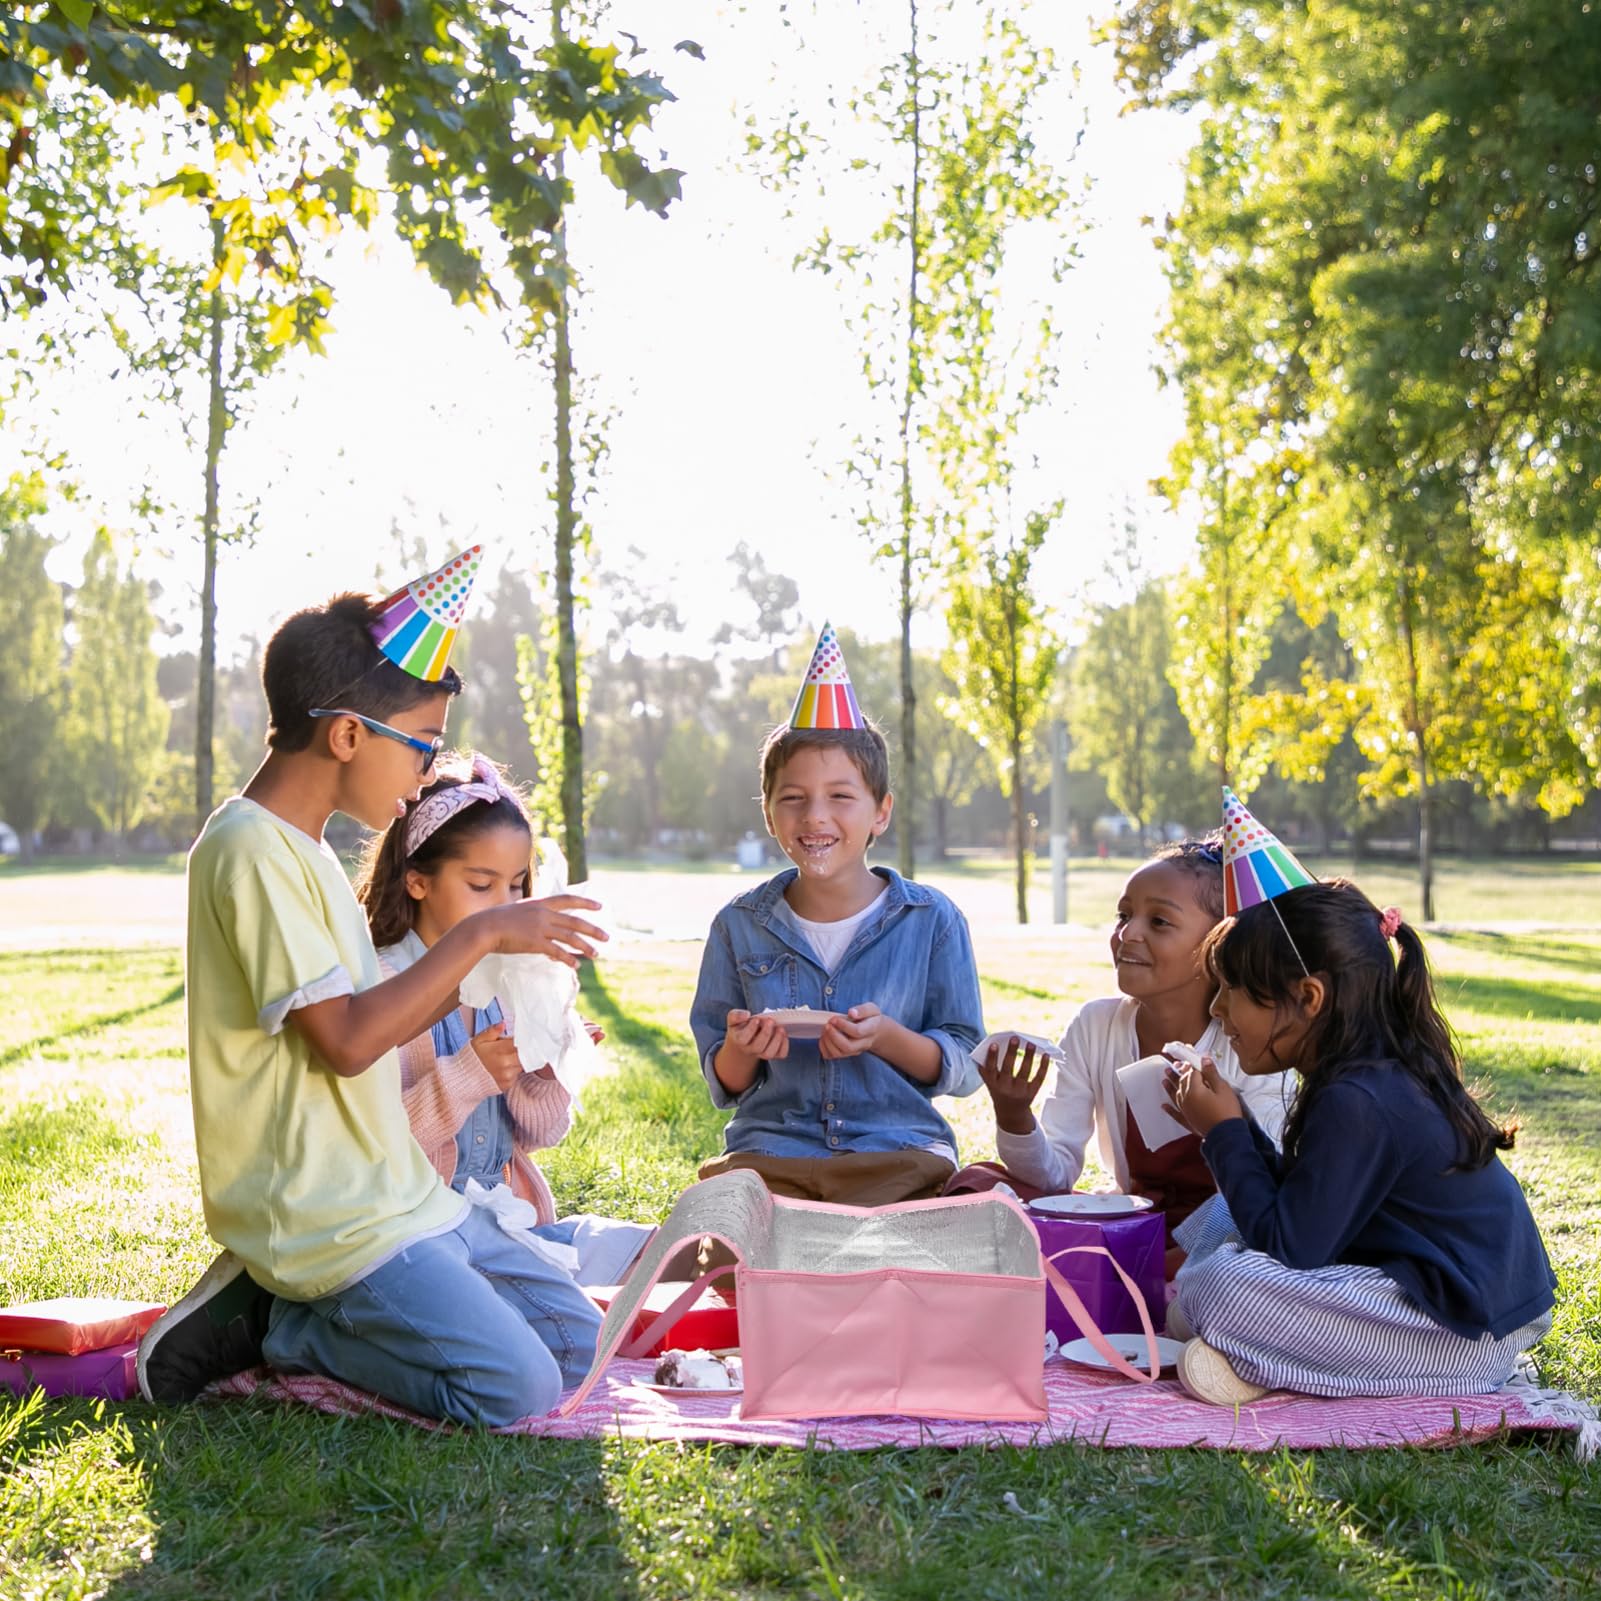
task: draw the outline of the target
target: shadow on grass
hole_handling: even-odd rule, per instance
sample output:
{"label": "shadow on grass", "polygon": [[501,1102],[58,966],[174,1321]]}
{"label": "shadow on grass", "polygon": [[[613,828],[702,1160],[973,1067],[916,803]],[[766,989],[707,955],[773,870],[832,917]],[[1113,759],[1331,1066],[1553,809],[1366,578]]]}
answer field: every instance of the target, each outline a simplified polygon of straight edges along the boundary
{"label": "shadow on grass", "polygon": [[6,1067],[60,1041],[78,1038],[127,1023],[182,999],[184,994],[184,984],[180,982],[161,995],[114,1013],[99,1015],[0,1050],[0,1068]]}
{"label": "shadow on grass", "polygon": [[1471,977],[1440,981],[1441,1000],[1448,1014],[1462,1008],[1485,1016],[1543,1022],[1601,1022],[1601,989],[1530,980]]}
{"label": "shadow on grass", "polygon": [[697,1180],[699,1164],[721,1151],[724,1115],[712,1107],[691,1036],[638,1020],[624,1010],[602,973],[586,962],[581,972],[583,1013],[607,1031],[602,1051],[613,1061],[613,1070],[582,1091],[582,1110],[558,1147],[538,1155],[563,1212],[586,1211],[651,1220],[663,1218],[683,1188]]}
{"label": "shadow on grass", "polygon": [[1510,935],[1478,930],[1454,930],[1434,936],[1432,943],[1448,950],[1455,948],[1475,951],[1512,960],[1537,961],[1550,966],[1571,968],[1585,973],[1596,973],[1601,967],[1601,946],[1554,938],[1528,935]]}
{"label": "shadow on grass", "polygon": [[196,1601],[246,1596],[344,1598],[441,1596],[635,1598],[643,1592],[606,1492],[606,1446],[600,1441],[537,1441],[466,1430],[433,1433],[390,1420],[323,1416],[303,1408],[238,1402],[160,1410],[134,1402],[117,1405],[70,1403],[38,1409],[0,1442],[0,1469],[72,1491],[49,1509],[29,1507],[11,1532],[9,1567],[30,1594],[68,1593],[61,1581],[78,1577],[70,1593]]}

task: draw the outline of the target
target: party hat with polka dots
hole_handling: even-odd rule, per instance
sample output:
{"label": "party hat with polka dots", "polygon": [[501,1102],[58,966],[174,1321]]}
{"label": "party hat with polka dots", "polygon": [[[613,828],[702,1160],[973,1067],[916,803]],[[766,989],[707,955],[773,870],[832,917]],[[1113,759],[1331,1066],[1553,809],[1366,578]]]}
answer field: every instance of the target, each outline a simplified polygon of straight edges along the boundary
{"label": "party hat with polka dots", "polygon": [[1223,862],[1226,916],[1234,916],[1244,909],[1274,898],[1293,888],[1318,882],[1270,831],[1257,821],[1227,785],[1223,789]]}
{"label": "party hat with polka dots", "polygon": [[443,677],[482,557],[482,546],[474,545],[431,574],[413,581],[385,601],[381,614],[369,627],[383,655],[412,676],[434,683]]}
{"label": "party hat with polka dots", "polygon": [[790,716],[790,727],[797,729],[865,729],[866,723],[856,699],[837,637],[830,623],[825,622]]}

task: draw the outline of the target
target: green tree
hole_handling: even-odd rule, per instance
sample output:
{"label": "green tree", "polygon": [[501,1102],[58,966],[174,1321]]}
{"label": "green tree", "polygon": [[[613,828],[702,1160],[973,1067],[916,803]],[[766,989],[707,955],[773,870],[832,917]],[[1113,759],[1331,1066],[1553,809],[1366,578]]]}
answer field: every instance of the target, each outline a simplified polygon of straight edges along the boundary
{"label": "green tree", "polygon": [[[1073,658],[1070,704],[1075,756],[1102,774],[1111,803],[1136,823],[1144,843],[1151,825],[1193,813],[1197,774],[1195,743],[1168,677],[1170,658],[1168,601],[1161,581],[1136,568],[1133,598],[1096,606],[1085,639]],[[1125,551],[1134,551],[1137,532],[1131,524],[1125,530]]]}
{"label": "green tree", "polygon": [[167,764],[164,745],[170,713],[158,690],[156,655],[152,643],[155,626],[147,586],[132,573],[121,570],[110,532],[101,528],[93,538],[85,560],[83,585],[74,592],[71,618],[73,635],[64,741],[74,780],[87,807],[118,847],[140,819],[154,781]]}
{"label": "green tree", "polygon": [[[1369,792],[1417,797],[1424,914],[1431,912],[1435,784],[1461,776],[1486,793],[1526,793],[1559,814],[1594,782],[1595,765],[1571,712],[1587,702],[1575,663],[1581,634],[1560,577],[1589,542],[1601,501],[1601,447],[1590,423],[1601,365],[1601,292],[1593,273],[1597,185],[1593,99],[1601,42],[1585,14],[1550,0],[1462,9],[1431,0],[1280,8],[1153,0],[1130,8],[1117,25],[1126,71],[1148,99],[1204,108],[1182,208],[1166,229],[1176,373],[1186,392],[1186,452],[1226,483],[1240,541],[1277,541],[1231,571],[1281,572],[1312,621],[1328,603],[1358,668],[1353,682],[1310,676],[1292,717],[1344,718],[1370,764]],[[1286,732],[1249,708],[1266,741]]]}
{"label": "green tree", "polygon": [[35,474],[18,474],[0,488],[0,637],[7,641],[7,668],[0,676],[0,737],[10,754],[0,768],[0,817],[17,831],[24,857],[32,855],[34,831],[46,821],[56,761],[57,732],[62,712],[62,688],[64,611],[60,589],[47,573],[45,562],[54,542],[36,526],[46,507],[45,483]]}
{"label": "green tree", "polygon": [[969,37],[973,17],[952,6],[933,12],[907,0],[903,49],[865,87],[843,96],[842,126],[828,130],[792,107],[768,131],[751,124],[748,148],[774,186],[793,196],[809,174],[817,200],[832,219],[843,191],[865,187],[882,220],[859,238],[841,238],[826,224],[797,258],[797,265],[828,274],[841,286],[847,324],[860,337],[872,422],[852,443],[846,468],[864,503],[859,522],[876,558],[895,570],[900,631],[898,856],[902,873],[914,872],[917,807],[926,787],[919,754],[918,688],[911,639],[912,619],[952,563],[999,526],[1020,421],[1054,381],[1047,354],[1055,338],[1047,316],[1014,334],[1001,310],[1007,246],[1020,225],[1063,221],[1070,192],[1036,143],[1034,124],[1040,103],[1057,81],[1052,53],[1034,44],[1015,22],[986,9],[976,55]]}
{"label": "green tree", "polygon": [[987,542],[952,584],[948,617],[951,644],[946,666],[957,685],[962,716],[971,735],[990,752],[1003,792],[1011,801],[1018,922],[1026,924],[1029,852],[1025,759],[1040,721],[1048,710],[1056,678],[1060,646],[1046,610],[1034,592],[1032,568],[1061,507],[1029,516],[1022,536],[1001,536]]}

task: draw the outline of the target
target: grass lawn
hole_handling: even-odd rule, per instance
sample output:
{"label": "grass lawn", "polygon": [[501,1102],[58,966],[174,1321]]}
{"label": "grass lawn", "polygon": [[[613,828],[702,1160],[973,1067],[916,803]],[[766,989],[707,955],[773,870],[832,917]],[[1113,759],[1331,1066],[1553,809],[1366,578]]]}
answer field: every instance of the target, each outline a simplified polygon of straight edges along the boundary
{"label": "grass lawn", "polygon": [[[1247,1455],[1077,1447],[856,1454],[430,1436],[376,1419],[341,1419],[248,1403],[190,1409],[0,1402],[0,1597],[666,1597],[719,1595],[1061,1597],[1586,1597],[1601,1593],[1601,1468],[1544,1445],[1500,1443],[1458,1451]],[[77,1292],[176,1298],[210,1259],[195,1184],[183,1054],[181,964],[171,946],[0,950],[0,1302]],[[1563,1278],[1557,1331],[1538,1354],[1548,1378],[1601,1401],[1601,933],[1438,934],[1431,947],[1473,1071],[1497,1110],[1516,1109],[1525,1124],[1511,1162],[1528,1190]],[[683,1028],[698,954],[692,945],[640,940],[588,978],[589,1012],[607,1026],[615,1073],[591,1087],[580,1127],[544,1162],[562,1206],[658,1217],[720,1137]],[[990,1024],[1039,1030],[1059,1026],[1065,1001],[1105,991],[1105,953],[1097,934],[982,926],[976,941]],[[976,1098],[951,1108],[970,1156],[990,1149],[985,1109]]]}

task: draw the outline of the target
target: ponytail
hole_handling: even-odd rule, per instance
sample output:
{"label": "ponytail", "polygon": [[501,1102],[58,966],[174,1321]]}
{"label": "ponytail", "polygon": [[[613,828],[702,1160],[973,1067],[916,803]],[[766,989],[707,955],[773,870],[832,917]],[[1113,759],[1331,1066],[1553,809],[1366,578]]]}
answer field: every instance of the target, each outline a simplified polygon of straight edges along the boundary
{"label": "ponytail", "polygon": [[1306,972],[1323,980],[1327,999],[1305,1035],[1312,1066],[1299,1085],[1283,1130],[1283,1151],[1291,1161],[1297,1155],[1308,1107],[1320,1089],[1364,1062],[1391,1058],[1416,1079],[1441,1109],[1459,1137],[1460,1169],[1482,1168],[1498,1150],[1512,1149],[1517,1125],[1501,1126],[1487,1116],[1463,1082],[1459,1046],[1439,1006],[1422,940],[1393,910],[1383,913],[1350,881],[1337,880],[1291,888],[1272,901],[1255,904],[1214,929],[1202,946],[1202,960],[1210,976],[1280,1014],[1292,1013],[1297,984]]}

